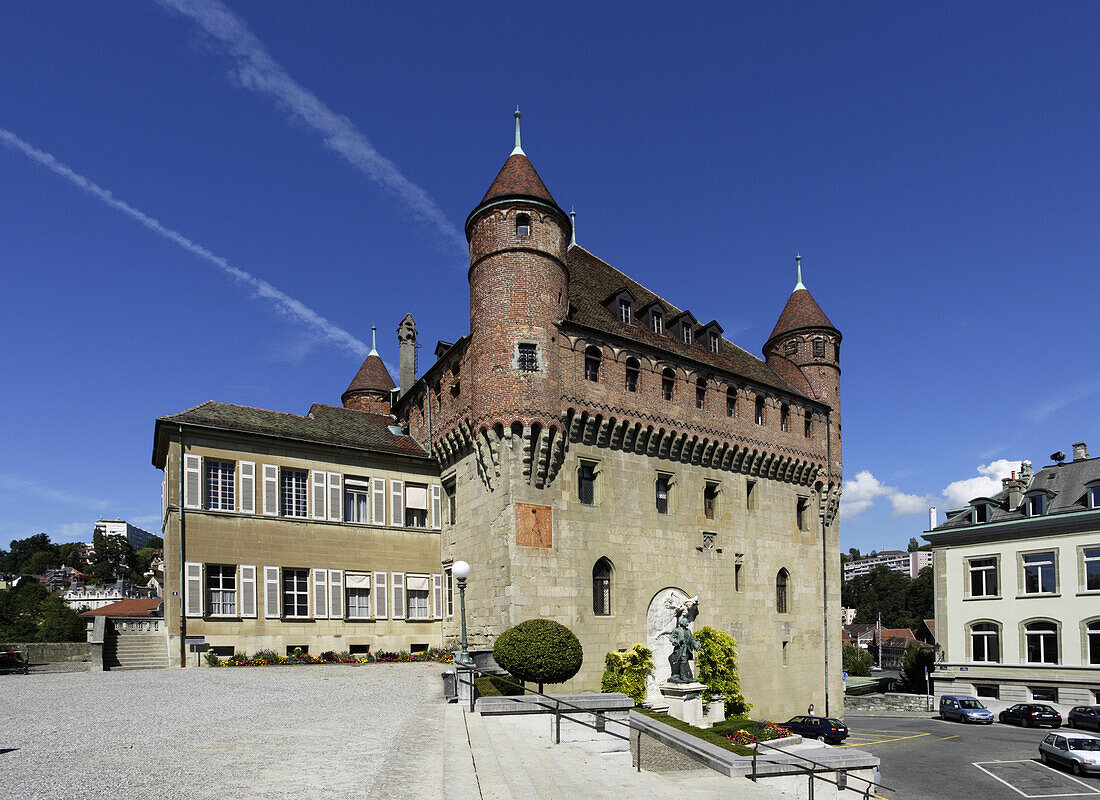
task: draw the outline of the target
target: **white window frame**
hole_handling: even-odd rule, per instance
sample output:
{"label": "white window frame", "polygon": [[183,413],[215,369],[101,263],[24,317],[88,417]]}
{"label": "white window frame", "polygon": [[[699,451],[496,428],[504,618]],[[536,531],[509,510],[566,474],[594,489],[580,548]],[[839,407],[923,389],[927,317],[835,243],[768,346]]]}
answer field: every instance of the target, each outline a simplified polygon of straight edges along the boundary
{"label": "white window frame", "polygon": [[[281,516],[293,519],[306,519],[309,515],[309,500],[310,496],[309,475],[308,470],[283,467],[279,469],[279,512]],[[292,492],[289,497],[293,502],[288,504],[288,493],[287,480],[293,472],[304,476],[301,499],[299,496],[299,491],[297,487],[293,487]],[[302,502],[301,513],[289,513],[290,511],[297,512],[299,498]]]}
{"label": "white window frame", "polygon": [[[354,587],[346,586],[345,580],[345,590],[348,594],[346,598],[345,609],[346,618],[349,620],[361,621],[374,619],[373,597],[374,591],[373,585],[364,590],[359,587]],[[366,613],[362,614],[357,611],[353,616],[349,599],[351,591],[365,591],[366,603]],[[370,578],[370,572],[360,572],[356,571],[354,575],[366,575]],[[353,573],[345,573],[349,575]]]}
{"label": "white window frame", "polygon": [[[1100,545],[1081,546],[1082,572],[1082,591],[1087,592],[1100,591],[1100,580],[1098,580],[1096,586],[1089,586],[1089,565],[1095,563],[1100,563]],[[1089,555],[1090,552],[1095,553],[1095,555]]]}
{"label": "white window frame", "polygon": [[[345,506],[344,521],[356,524],[371,524],[372,517],[371,510],[371,480],[367,478],[362,478],[350,476],[346,476],[343,481],[342,494],[342,500]],[[354,519],[355,514],[347,515],[347,506],[349,495],[361,495],[366,497],[364,518]]]}
{"label": "white window frame", "polygon": [[[310,609],[310,597],[311,593],[310,589],[309,580],[310,570],[305,568],[282,568],[280,571],[280,594],[282,601],[283,618],[288,619],[307,619],[311,618]],[[285,597],[287,593],[286,584],[288,572],[305,573],[305,582],[304,589],[295,588],[294,595],[304,595],[305,601],[305,614],[288,614],[286,606]]]}
{"label": "white window frame", "polygon": [[[212,458],[208,457],[203,460],[202,466],[203,488],[203,505],[207,510],[218,511],[236,511],[236,462],[219,458]],[[213,465],[217,465],[216,491],[212,491],[210,470]],[[228,486],[225,485],[226,472],[228,472]],[[223,470],[227,465],[229,470]]]}
{"label": "white window frame", "polygon": [[[207,616],[212,617],[235,618],[239,617],[239,594],[240,590],[239,569],[237,565],[217,565],[205,565],[203,579],[204,588],[209,598],[209,612]],[[221,585],[216,590],[209,585],[213,577],[211,568],[216,568],[219,573],[219,580],[223,581],[227,575],[231,575],[233,582],[232,590],[228,589]],[[218,605],[225,603],[230,595],[233,605],[231,611],[227,612],[223,610],[215,613],[216,606],[213,595],[215,591],[219,592],[222,596]]]}
{"label": "white window frame", "polygon": [[[433,615],[433,593],[432,576],[428,574],[409,573],[404,575],[405,585],[405,616],[408,621],[429,621],[436,618]],[[412,590],[408,590],[408,583],[410,578],[424,579],[427,583],[427,588],[423,594],[423,606],[422,613],[418,613],[414,616],[410,601],[410,594]],[[421,590],[415,590],[419,604]]]}
{"label": "white window frame", "polygon": [[[1058,593],[1058,554],[1056,549],[1023,553],[1019,554],[1022,580],[1021,587],[1021,595],[1054,595]],[[1038,591],[1029,591],[1027,584],[1028,569],[1032,567],[1037,569],[1037,576]],[[1054,589],[1049,591],[1043,589],[1043,575],[1046,570],[1050,570],[1054,581]],[[1035,561],[1029,563],[1026,559],[1050,555],[1050,561]]]}
{"label": "white window frame", "polygon": [[[971,598],[995,598],[1000,596],[999,558],[993,554],[985,556],[972,556],[967,559],[967,579],[965,596]],[[984,594],[973,594],[974,578],[976,574],[980,574],[982,587],[985,592]],[[989,573],[992,573],[996,591],[988,593]],[[993,561],[990,565],[975,566],[976,561]]]}
{"label": "white window frame", "polygon": [[[988,621],[977,621],[970,624],[971,650],[971,663],[1001,663],[1002,659],[1001,634],[1000,626]],[[991,638],[996,641],[997,659],[989,659],[989,642]],[[995,631],[979,631],[974,628],[978,625],[995,625]],[[977,643],[981,639],[984,658],[979,659]]]}
{"label": "white window frame", "polygon": [[453,618],[454,614],[454,581],[452,571],[452,565],[449,564],[443,567],[444,595],[444,614],[447,619]]}

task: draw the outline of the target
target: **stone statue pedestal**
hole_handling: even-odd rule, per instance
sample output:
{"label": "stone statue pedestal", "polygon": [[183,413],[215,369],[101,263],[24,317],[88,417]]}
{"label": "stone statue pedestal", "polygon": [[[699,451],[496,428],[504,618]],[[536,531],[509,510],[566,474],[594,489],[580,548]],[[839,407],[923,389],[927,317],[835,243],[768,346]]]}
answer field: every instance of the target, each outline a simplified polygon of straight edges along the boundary
{"label": "stone statue pedestal", "polygon": [[668,704],[668,713],[675,718],[697,727],[710,727],[710,724],[705,721],[702,694],[706,687],[699,682],[683,683],[674,683],[666,682],[661,684],[659,688],[662,696]]}

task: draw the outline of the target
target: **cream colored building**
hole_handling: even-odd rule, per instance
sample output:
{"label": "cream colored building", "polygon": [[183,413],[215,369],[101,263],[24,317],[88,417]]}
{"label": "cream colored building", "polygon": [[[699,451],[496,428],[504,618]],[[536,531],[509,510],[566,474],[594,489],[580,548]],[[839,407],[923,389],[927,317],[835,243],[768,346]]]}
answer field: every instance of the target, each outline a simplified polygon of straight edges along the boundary
{"label": "cream colored building", "polygon": [[1014,702],[1034,700],[1072,704],[1100,703],[1100,459],[1089,459],[1083,443],[1077,444],[1073,461],[1050,465],[1032,475],[1027,461],[1020,475],[1005,480],[1003,490],[993,497],[974,499],[967,508],[949,512],[947,521],[924,535],[935,549],[937,638],[945,651],[934,675],[936,694],[971,694]]}
{"label": "cream colored building", "polygon": [[[190,410],[156,420],[153,462],[164,474],[165,608],[172,664],[194,664],[184,639],[198,636],[220,655],[271,649],[282,655],[300,646],[315,656],[327,650],[353,653],[424,649],[441,645],[441,619],[449,606],[440,565],[441,488],[436,464],[385,415],[362,410],[316,404],[303,416],[208,401]],[[179,498],[182,474],[182,533]]]}

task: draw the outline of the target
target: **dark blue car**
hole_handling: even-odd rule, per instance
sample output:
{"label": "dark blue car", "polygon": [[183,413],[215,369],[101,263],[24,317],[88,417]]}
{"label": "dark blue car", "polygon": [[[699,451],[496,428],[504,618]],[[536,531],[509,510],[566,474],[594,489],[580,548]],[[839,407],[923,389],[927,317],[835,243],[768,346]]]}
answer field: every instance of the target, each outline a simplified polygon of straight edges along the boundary
{"label": "dark blue car", "polygon": [[793,733],[808,739],[813,739],[834,744],[842,741],[850,735],[848,729],[840,719],[811,716],[797,716],[780,725]]}

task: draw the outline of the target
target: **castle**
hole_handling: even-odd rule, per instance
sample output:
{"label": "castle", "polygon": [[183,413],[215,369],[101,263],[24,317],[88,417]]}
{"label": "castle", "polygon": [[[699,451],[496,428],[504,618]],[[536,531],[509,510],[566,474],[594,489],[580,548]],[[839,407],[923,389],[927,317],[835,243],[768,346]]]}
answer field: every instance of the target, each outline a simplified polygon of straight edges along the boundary
{"label": "castle", "polygon": [[[698,624],[726,629],[738,639],[742,689],[759,714],[777,717],[807,706],[841,708],[838,507],[841,477],[839,333],[799,279],[758,359],[725,338],[717,320],[704,324],[575,243],[571,224],[522,149],[517,112],[516,146],[464,225],[470,248],[470,332],[453,343],[439,342],[434,365],[414,375],[415,322],[408,314],[399,326],[399,390],[373,349],[343,396],[343,408],[317,405],[305,417],[211,403],[158,420],[154,463],[165,469],[165,558],[182,560],[195,602],[175,623],[214,640],[288,645],[313,636],[314,647],[453,644],[460,635],[450,565],[461,559],[473,565],[465,597],[472,648],[487,647],[507,627],[534,616],[556,619],[574,630],[586,651],[583,669],[568,689],[598,689],[604,653],[642,641],[661,653],[659,626],[664,602],[675,593],[701,597]],[[232,591],[247,591],[253,617],[230,631],[201,607],[212,557],[238,570]],[[204,447],[238,496],[254,495],[211,510],[202,497]],[[180,457],[194,487],[181,559],[172,461]],[[371,609],[351,618],[351,574]],[[320,613],[326,623],[289,634],[284,627]],[[216,567],[223,588],[231,569]],[[200,552],[208,540],[218,556]]]}

